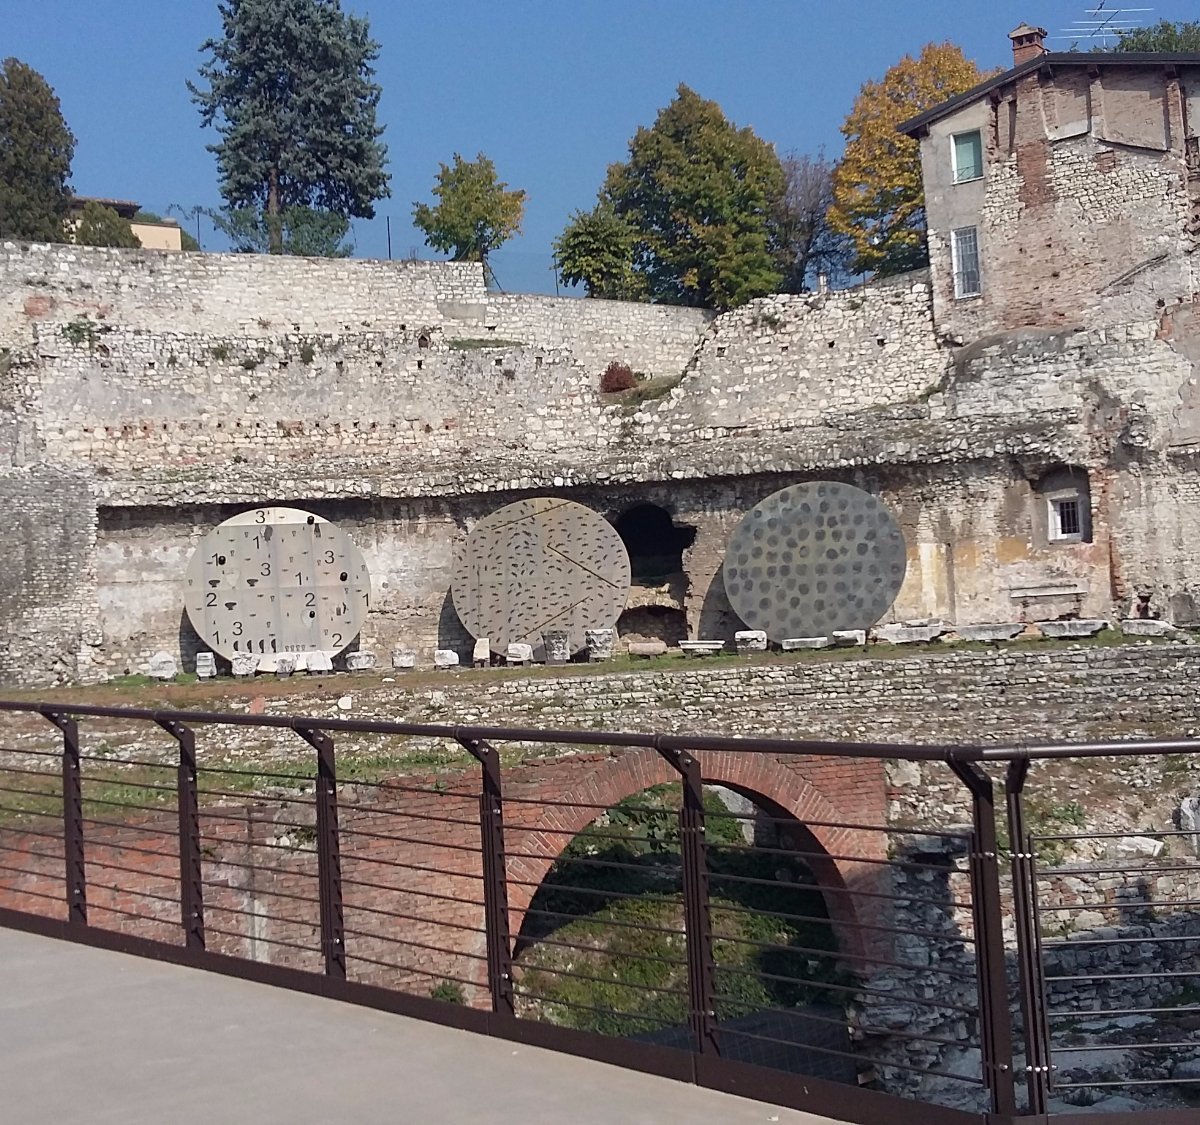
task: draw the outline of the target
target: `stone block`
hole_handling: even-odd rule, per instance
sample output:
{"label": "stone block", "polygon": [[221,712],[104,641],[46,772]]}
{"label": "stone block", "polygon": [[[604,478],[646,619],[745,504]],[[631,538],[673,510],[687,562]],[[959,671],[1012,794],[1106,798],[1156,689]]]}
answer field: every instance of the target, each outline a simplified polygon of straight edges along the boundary
{"label": "stone block", "polygon": [[1200,856],[1200,797],[1188,797],[1181,801],[1177,814],[1178,824],[1181,831],[1193,833],[1188,839],[1195,853]]}
{"label": "stone block", "polygon": [[735,644],[739,653],[761,652],[767,650],[767,636],[764,630],[744,630],[735,633]]}
{"label": "stone block", "polygon": [[490,640],[487,638],[477,638],[474,644],[473,651],[473,665],[477,668],[485,668],[489,666],[491,657],[490,648]]}
{"label": "stone block", "polygon": [[506,654],[506,660],[509,665],[526,666],[531,665],[533,658],[533,646],[527,643],[514,642],[509,644]]}
{"label": "stone block", "polygon": [[1021,622],[1010,622],[1008,623],[991,623],[955,626],[954,631],[960,639],[966,641],[992,643],[1013,640],[1025,630],[1025,624]]}
{"label": "stone block", "polygon": [[725,642],[721,641],[692,640],[679,642],[679,648],[686,655],[692,657],[715,655],[725,649]]}
{"label": "stone block", "polygon": [[232,674],[237,677],[253,676],[259,667],[259,657],[251,654],[235,654],[231,661]]}
{"label": "stone block", "polygon": [[173,680],[178,670],[175,658],[170,654],[164,651],[160,651],[153,656],[149,662],[148,669],[148,674],[153,678],[161,680]]}
{"label": "stone block", "polygon": [[353,703],[351,695],[343,695],[337,701],[337,708],[341,711],[347,712],[351,710]]}
{"label": "stone block", "polygon": [[668,650],[667,644],[659,639],[650,641],[630,642],[628,648],[629,656],[636,657],[652,658],[665,655]]}
{"label": "stone block", "polygon": [[396,648],[391,653],[391,664],[394,669],[411,669],[415,668],[416,662],[416,651],[412,649],[402,648]]}
{"label": "stone block", "polygon": [[296,656],[289,654],[284,654],[276,657],[275,664],[275,674],[281,678],[291,676],[296,670],[297,664],[297,660]]}
{"label": "stone block", "polygon": [[1076,638],[1092,636],[1109,627],[1107,621],[1100,619],[1079,619],[1077,620],[1048,621],[1038,622],[1038,628],[1046,638]]}
{"label": "stone block", "polygon": [[564,665],[570,660],[571,652],[570,632],[566,630],[556,629],[543,631],[542,638],[545,654],[545,658],[548,665]]}
{"label": "stone block", "polygon": [[872,632],[876,640],[898,645],[933,642],[949,631],[947,625],[932,625],[912,626],[901,624],[889,624],[876,627]]}
{"label": "stone block", "polygon": [[433,659],[435,668],[442,669],[458,668],[460,662],[457,651],[446,649],[435,649]]}
{"label": "stone block", "polygon": [[1145,836],[1136,835],[1123,837],[1109,841],[1106,849],[1107,859],[1122,859],[1155,858],[1161,854],[1164,848],[1163,840]]}
{"label": "stone block", "polygon": [[203,679],[214,678],[217,673],[215,654],[208,651],[204,651],[196,653],[196,673],[199,678]]}
{"label": "stone block", "polygon": [[376,658],[374,652],[360,650],[345,653],[345,662],[348,671],[365,671],[373,669],[376,664]]}
{"label": "stone block", "polygon": [[306,654],[306,668],[309,675],[332,672],[333,668],[332,660],[326,652],[317,650]]}
{"label": "stone block", "polygon": [[1176,631],[1174,626],[1165,621],[1149,619],[1128,619],[1120,621],[1120,628],[1123,635],[1142,637],[1165,637],[1174,635]]}
{"label": "stone block", "polygon": [[585,630],[585,640],[590,661],[598,661],[611,659],[613,655],[616,641],[616,630],[611,628]]}
{"label": "stone block", "polygon": [[834,631],[831,638],[835,647],[860,647],[866,645],[866,630],[845,630],[843,631]]}
{"label": "stone block", "polygon": [[830,647],[833,642],[829,637],[818,637],[786,638],[781,641],[781,647],[783,651],[817,650]]}

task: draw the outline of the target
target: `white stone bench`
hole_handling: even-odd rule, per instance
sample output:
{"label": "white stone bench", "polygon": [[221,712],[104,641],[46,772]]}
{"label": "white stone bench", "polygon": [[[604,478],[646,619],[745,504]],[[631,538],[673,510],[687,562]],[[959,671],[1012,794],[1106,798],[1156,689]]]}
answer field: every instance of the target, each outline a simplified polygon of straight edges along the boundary
{"label": "white stone bench", "polygon": [[712,641],[697,640],[693,641],[679,641],[679,648],[685,655],[695,657],[710,655],[715,655],[725,649],[725,641]]}

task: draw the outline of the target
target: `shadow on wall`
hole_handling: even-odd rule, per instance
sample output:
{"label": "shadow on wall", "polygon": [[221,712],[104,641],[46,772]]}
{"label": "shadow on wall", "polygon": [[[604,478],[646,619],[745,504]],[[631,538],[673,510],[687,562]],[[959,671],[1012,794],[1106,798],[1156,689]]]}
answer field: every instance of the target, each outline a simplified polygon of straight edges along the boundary
{"label": "shadow on wall", "polygon": [[[196,656],[199,651],[208,651],[209,647],[198,634],[192,625],[186,609],[181,609],[178,630],[178,648],[180,660],[180,671],[193,674],[196,670]],[[217,655],[218,666],[228,663],[224,658]]]}
{"label": "shadow on wall", "polygon": [[735,633],[747,627],[730,604],[723,582],[723,571],[719,569],[712,578],[703,600],[700,611],[696,639],[733,641]]}
{"label": "shadow on wall", "polygon": [[687,622],[685,613],[677,608],[651,605],[633,607],[623,611],[617,623],[618,635],[622,643],[656,640],[660,639],[672,647],[687,639]]}
{"label": "shadow on wall", "polygon": [[437,644],[437,648],[454,650],[458,655],[462,663],[469,667],[472,659],[475,638],[465,629],[454,607],[451,590],[447,589],[439,614]]}

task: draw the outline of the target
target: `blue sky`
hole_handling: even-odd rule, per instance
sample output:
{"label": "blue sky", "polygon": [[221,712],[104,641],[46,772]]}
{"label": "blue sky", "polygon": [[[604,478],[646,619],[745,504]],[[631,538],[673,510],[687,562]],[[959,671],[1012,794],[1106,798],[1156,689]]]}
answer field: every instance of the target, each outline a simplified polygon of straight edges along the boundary
{"label": "blue sky", "polygon": [[[609,163],[626,157],[628,140],[640,124],[650,124],[681,81],[720,103],[727,116],[773,142],[781,150],[841,152],[841,125],[861,84],[932,39],[956,41],[983,68],[1012,62],[1007,32],[1025,20],[1059,35],[1099,0],[990,2],[975,0],[592,0],[344,0],[344,7],[370,17],[373,36],[380,42],[381,117],[390,154],[392,197],[379,203],[376,219],[354,224],[359,256],[387,257],[385,216],[391,216],[393,255],[433,256],[411,224],[412,201],[429,199],[439,162],[484,151],[493,159],[503,180],[530,193],[523,233],[495,256],[500,283],[509,291],[555,291],[549,248],[574,209],[590,207]],[[16,56],[40,71],[55,89],[77,140],[72,183],[79,194],[133,199],[160,213],[171,204],[219,206],[214,158],[205,150],[216,134],[202,130],[185,86],[201,59],[198,46],[221,27],[214,0],[0,0],[0,57]],[[1126,19],[1196,19],[1195,0],[1158,0],[1152,11]],[[207,222],[200,233],[205,248],[222,248]],[[1051,49],[1069,50],[1070,40],[1055,39]],[[1127,7],[1146,7],[1153,0],[1128,0]]]}

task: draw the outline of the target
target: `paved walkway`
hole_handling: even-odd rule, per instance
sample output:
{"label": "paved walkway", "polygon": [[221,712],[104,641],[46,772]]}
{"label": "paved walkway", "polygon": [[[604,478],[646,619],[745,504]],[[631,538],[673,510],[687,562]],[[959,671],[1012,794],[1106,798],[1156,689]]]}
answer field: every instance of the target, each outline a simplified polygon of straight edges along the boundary
{"label": "paved walkway", "polygon": [[96,1125],[241,1125],[341,1125],[565,1123],[572,1125],[822,1125],[824,1119],[584,1060],[289,991],[0,929],[0,1118],[29,1125],[74,1120]]}

